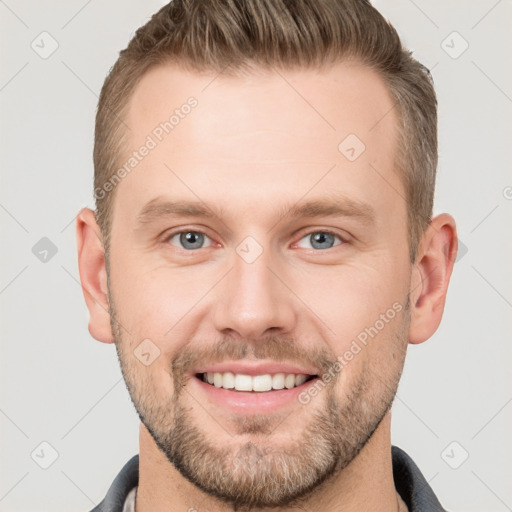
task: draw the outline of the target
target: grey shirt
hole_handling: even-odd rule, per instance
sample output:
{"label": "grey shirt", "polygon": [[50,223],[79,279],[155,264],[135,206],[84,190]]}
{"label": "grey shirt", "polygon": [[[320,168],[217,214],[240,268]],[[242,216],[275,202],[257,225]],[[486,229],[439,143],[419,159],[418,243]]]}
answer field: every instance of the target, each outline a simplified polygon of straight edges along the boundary
{"label": "grey shirt", "polygon": [[[396,490],[411,512],[446,512],[439,502],[432,489],[412,459],[400,448],[393,446],[392,451],[393,473]],[[134,490],[138,484],[139,455],[134,455],[121,470],[110,487],[105,498],[90,512],[121,512],[134,509],[128,507],[129,503],[133,504]],[[123,508],[126,501],[127,507]]]}

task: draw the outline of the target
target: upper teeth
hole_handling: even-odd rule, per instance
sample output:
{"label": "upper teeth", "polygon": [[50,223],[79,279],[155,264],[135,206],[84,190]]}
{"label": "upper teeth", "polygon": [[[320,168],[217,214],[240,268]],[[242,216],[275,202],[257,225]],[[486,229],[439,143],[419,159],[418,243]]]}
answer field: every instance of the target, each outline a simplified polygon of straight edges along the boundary
{"label": "upper teeth", "polygon": [[300,385],[306,381],[309,375],[299,374],[290,374],[278,373],[273,375],[268,374],[252,376],[243,374],[234,374],[230,372],[221,373],[217,372],[208,372],[203,374],[203,380],[217,387],[221,387],[227,389],[234,389],[238,391],[256,391],[261,392],[268,391],[272,389],[279,390],[285,388],[290,389]]}

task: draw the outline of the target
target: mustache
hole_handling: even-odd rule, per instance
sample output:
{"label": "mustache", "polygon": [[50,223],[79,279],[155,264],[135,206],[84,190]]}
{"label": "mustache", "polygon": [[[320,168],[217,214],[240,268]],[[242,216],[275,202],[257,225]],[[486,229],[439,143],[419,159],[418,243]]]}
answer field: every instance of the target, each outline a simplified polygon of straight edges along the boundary
{"label": "mustache", "polygon": [[[176,388],[182,387],[184,376],[195,369],[208,364],[230,361],[251,360],[251,361],[262,360],[303,364],[307,366],[312,366],[319,369],[321,374],[325,373],[331,366],[337,362],[337,355],[323,346],[309,346],[299,343],[292,336],[276,335],[262,339],[242,340],[231,337],[225,337],[212,344],[206,345],[194,342],[190,342],[179,351],[172,361],[172,371]],[[318,339],[314,342],[318,345]]]}

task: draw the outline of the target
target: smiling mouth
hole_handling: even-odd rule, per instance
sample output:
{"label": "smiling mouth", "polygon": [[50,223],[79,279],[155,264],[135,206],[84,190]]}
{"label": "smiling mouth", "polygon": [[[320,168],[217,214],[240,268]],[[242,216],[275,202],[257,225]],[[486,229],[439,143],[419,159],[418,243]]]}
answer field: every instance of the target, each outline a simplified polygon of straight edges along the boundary
{"label": "smiling mouth", "polygon": [[237,374],[230,372],[207,372],[195,374],[196,378],[206,383],[216,387],[233,391],[254,392],[262,392],[277,391],[285,389],[292,389],[302,385],[305,383],[318,377],[318,375],[296,374],[290,374],[282,373],[255,375]]}

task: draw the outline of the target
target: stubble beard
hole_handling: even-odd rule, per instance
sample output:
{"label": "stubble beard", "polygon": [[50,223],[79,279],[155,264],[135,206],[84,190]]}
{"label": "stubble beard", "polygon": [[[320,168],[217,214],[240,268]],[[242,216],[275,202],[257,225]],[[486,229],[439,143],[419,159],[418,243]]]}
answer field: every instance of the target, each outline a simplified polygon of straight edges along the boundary
{"label": "stubble beard", "polygon": [[[341,398],[335,388],[336,378],[306,405],[297,404],[297,409],[303,417],[302,407],[310,407],[311,415],[302,432],[290,443],[277,445],[273,440],[278,432],[281,437],[287,425],[297,425],[293,420],[294,410],[281,422],[270,416],[232,417],[228,432],[236,431],[223,446],[212,441],[206,428],[199,426],[190,413],[198,403],[190,396],[181,371],[173,375],[175,393],[166,403],[155,400],[158,395],[144,373],[143,367],[130,351],[128,340],[123,337],[111,302],[111,316],[116,348],[123,376],[132,401],[141,421],[170,463],[189,481],[204,492],[237,510],[298,506],[320,491],[330,481],[338,476],[355,458],[370,439],[391,407],[402,371],[407,343],[405,338],[410,317],[406,314],[388,343],[395,352],[393,371],[377,376],[366,363],[349,390],[343,389]],[[219,429],[212,417],[210,424]],[[243,352],[247,353],[250,348],[244,347]],[[240,340],[235,349],[239,352]]]}

